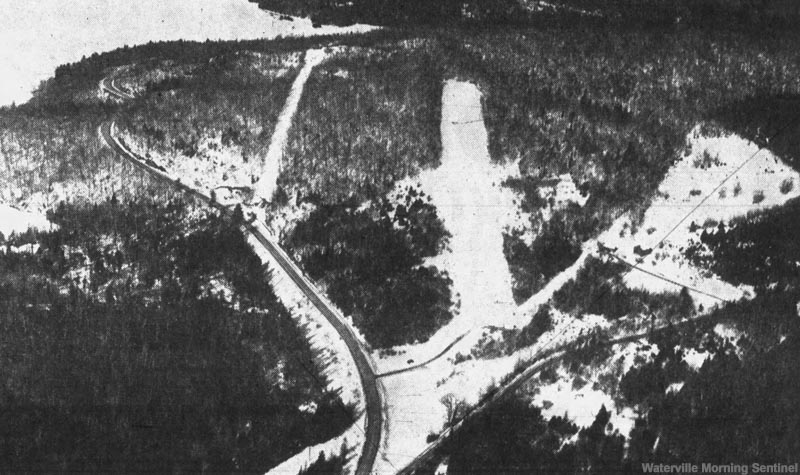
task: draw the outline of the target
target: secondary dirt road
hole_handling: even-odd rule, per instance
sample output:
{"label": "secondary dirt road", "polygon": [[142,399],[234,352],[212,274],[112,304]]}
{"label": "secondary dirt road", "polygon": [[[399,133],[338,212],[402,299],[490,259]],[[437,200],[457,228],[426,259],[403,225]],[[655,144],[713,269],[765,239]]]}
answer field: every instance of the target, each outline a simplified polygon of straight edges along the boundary
{"label": "secondary dirt road", "polygon": [[268,148],[266,156],[263,162],[261,177],[257,186],[256,195],[267,200],[271,199],[276,187],[285,148],[290,130],[306,83],[314,67],[321,63],[325,57],[325,52],[321,49],[312,49],[305,53],[303,66],[294,81],[285,105],[280,114]]}

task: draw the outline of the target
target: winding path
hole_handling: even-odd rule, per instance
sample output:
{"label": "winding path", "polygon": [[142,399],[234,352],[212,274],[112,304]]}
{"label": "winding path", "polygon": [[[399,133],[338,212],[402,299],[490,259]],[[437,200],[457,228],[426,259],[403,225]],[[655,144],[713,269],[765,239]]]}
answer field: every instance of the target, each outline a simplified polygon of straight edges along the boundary
{"label": "winding path", "polygon": [[116,79],[113,75],[110,77],[106,77],[102,79],[99,83],[99,88],[101,92],[106,93],[115,98],[121,100],[131,100],[136,97],[124,91],[116,86]]}

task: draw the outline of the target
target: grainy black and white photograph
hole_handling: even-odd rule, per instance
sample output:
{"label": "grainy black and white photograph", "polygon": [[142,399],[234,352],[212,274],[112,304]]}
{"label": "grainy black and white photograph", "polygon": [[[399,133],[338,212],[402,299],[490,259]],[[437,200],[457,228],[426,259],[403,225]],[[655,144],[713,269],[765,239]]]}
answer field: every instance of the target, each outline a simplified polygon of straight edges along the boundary
{"label": "grainy black and white photograph", "polygon": [[0,0],[0,474],[254,474],[289,475],[723,474],[798,473],[800,466],[800,0]]}

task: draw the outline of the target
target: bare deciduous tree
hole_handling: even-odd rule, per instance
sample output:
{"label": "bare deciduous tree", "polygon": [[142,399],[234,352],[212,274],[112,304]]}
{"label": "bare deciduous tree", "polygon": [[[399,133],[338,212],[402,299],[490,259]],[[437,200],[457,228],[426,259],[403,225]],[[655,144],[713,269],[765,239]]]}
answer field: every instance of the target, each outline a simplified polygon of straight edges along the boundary
{"label": "bare deciduous tree", "polygon": [[463,418],[466,414],[468,407],[468,405],[465,400],[457,397],[453,393],[448,393],[441,398],[440,401],[445,407],[446,411],[446,418],[445,427],[451,427]]}

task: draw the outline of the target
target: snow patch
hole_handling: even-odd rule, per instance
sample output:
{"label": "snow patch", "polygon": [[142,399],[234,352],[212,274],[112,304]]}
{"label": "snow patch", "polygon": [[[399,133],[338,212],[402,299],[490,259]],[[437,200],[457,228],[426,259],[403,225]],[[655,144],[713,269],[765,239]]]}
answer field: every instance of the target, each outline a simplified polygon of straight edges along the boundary
{"label": "snow patch", "polygon": [[285,475],[289,474],[294,475],[307,468],[319,458],[320,453],[323,453],[326,459],[340,455],[343,447],[351,453],[356,453],[355,457],[350,457],[347,461],[344,468],[343,473],[353,473],[357,462],[359,449],[363,445],[364,435],[362,428],[365,424],[365,418],[363,417],[342,434],[337,437],[316,445],[305,448],[300,452],[268,471],[267,474],[280,475]]}
{"label": "snow patch", "polygon": [[13,233],[20,234],[25,232],[30,229],[36,229],[42,231],[49,231],[57,227],[48,221],[44,214],[35,212],[23,211],[6,204],[0,203],[0,232],[7,238]]}
{"label": "snow patch", "polygon": [[683,361],[686,362],[689,367],[695,371],[699,370],[705,362],[705,361],[711,357],[710,353],[704,351],[702,352],[692,348],[685,351],[683,355]]}

